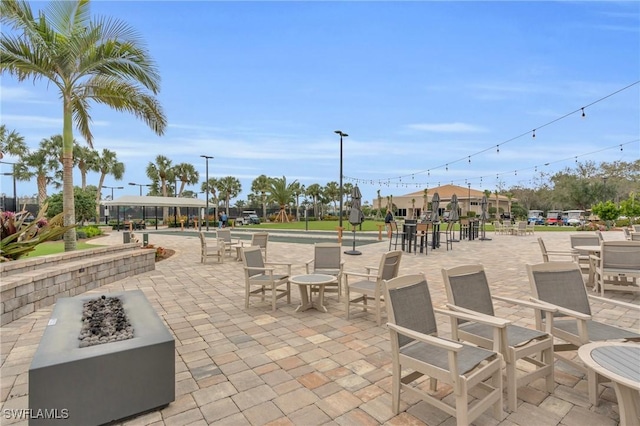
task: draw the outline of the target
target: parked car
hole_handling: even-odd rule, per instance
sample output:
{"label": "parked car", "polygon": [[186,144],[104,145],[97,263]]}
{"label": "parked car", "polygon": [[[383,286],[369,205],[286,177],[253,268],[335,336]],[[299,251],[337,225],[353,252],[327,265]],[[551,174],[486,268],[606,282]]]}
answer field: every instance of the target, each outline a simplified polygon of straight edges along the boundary
{"label": "parked car", "polygon": [[235,219],[235,225],[238,226],[254,224],[261,224],[260,219],[257,215],[255,211],[244,211],[241,216]]}

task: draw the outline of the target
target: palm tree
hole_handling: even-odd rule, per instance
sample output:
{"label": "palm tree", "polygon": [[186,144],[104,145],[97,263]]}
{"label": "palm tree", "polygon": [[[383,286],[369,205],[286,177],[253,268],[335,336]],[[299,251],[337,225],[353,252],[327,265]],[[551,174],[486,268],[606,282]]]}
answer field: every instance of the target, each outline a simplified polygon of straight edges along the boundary
{"label": "palm tree", "polygon": [[266,175],[262,174],[252,181],[251,191],[257,195],[259,195],[262,203],[263,211],[263,220],[265,223],[267,219],[266,216],[266,199],[265,195],[269,187],[269,179]]}
{"label": "palm tree", "polygon": [[318,212],[317,203],[320,196],[322,192],[322,189],[320,185],[316,183],[309,185],[306,190],[306,195],[312,198],[313,199],[314,207],[314,217],[318,219]]}
{"label": "palm tree", "polygon": [[99,182],[97,186],[96,203],[96,209],[97,217],[99,217],[100,201],[102,198],[101,192],[104,181],[107,175],[113,176],[115,180],[122,180],[125,171],[125,167],[124,163],[117,161],[117,157],[116,153],[107,149],[103,149],[101,155],[99,152],[97,155],[96,163],[99,174],[100,172]]}
{"label": "palm tree", "polygon": [[24,137],[15,131],[7,132],[6,125],[0,125],[0,159],[3,159],[5,154],[8,154],[12,156],[21,157],[28,153],[28,147],[24,141]]}
{"label": "palm tree", "polygon": [[428,205],[427,207],[428,201],[428,188],[425,188],[423,191],[423,203],[422,214],[425,215],[428,210]]}
{"label": "palm tree", "polygon": [[31,181],[34,176],[36,179],[38,194],[38,203],[39,207],[43,206],[47,198],[47,187],[54,179],[54,174],[59,166],[57,159],[52,159],[45,150],[40,149],[24,156],[22,165],[25,167],[18,167],[21,172],[17,173],[17,179],[21,181]]}
{"label": "palm tree", "polygon": [[[218,180],[214,178],[210,178],[201,184],[201,191],[205,194],[209,193],[209,202],[212,202],[214,205],[215,213],[217,213],[217,206],[215,203],[217,199],[216,194],[218,184]],[[206,216],[205,220],[209,221],[209,212],[206,212]]]}
{"label": "palm tree", "polygon": [[98,152],[90,148],[78,145],[74,145],[74,159],[77,159],[77,164],[81,174],[81,188],[86,191],[86,184],[87,186],[86,178],[89,171],[97,172],[99,171],[97,163],[98,157]]}
{"label": "palm tree", "polygon": [[280,209],[275,219],[275,222],[289,222],[289,219],[284,208],[293,201],[295,186],[297,180],[288,185],[284,175],[282,178],[274,178],[270,179],[269,191],[270,199],[279,205]]}
{"label": "palm tree", "polygon": [[[90,101],[101,103],[119,111],[129,112],[146,123],[156,134],[162,135],[166,126],[166,118],[159,103],[155,97],[159,91],[159,76],[156,66],[136,32],[122,21],[108,18],[90,19],[90,1],[84,0],[51,2],[45,11],[35,17],[28,3],[16,0],[2,0],[0,7],[1,22],[16,31],[3,30],[0,40],[0,70],[17,77],[19,81],[30,80],[47,80],[58,89],[63,105],[63,209],[64,225],[75,225],[75,215],[73,175],[73,124],[92,148],[93,137],[90,127],[91,122]],[[76,250],[76,231],[74,226],[64,234],[65,251]]]}
{"label": "palm tree", "polygon": [[[146,172],[147,177],[155,183],[161,185],[158,189],[162,196],[167,197],[168,193],[167,183],[173,180],[174,176],[173,177],[172,161],[163,155],[157,155],[154,163],[150,162],[147,167]],[[166,222],[168,217],[168,207],[163,207],[163,221]]]}
{"label": "palm tree", "polygon": [[[180,188],[178,192],[177,190],[176,196],[181,196],[183,192],[186,185],[192,185],[196,184],[199,180],[199,173],[195,169],[193,165],[189,163],[181,163],[174,166],[174,175],[180,182]],[[177,215],[181,217],[181,211],[178,207],[177,211]]]}
{"label": "palm tree", "polygon": [[230,199],[238,196],[241,191],[242,187],[240,181],[236,178],[232,176],[228,176],[218,180],[217,184],[217,188],[220,196],[224,197],[226,210],[226,214],[229,215]]}
{"label": "palm tree", "polygon": [[[340,195],[340,190],[339,185],[336,181],[332,181],[327,183],[324,189],[324,194],[334,205],[334,211],[338,210],[337,202],[338,202]],[[342,211],[337,214],[342,215]]]}
{"label": "palm tree", "polygon": [[305,192],[305,186],[300,183],[296,181],[292,184],[293,191],[295,198],[296,222],[300,220],[299,215],[299,196]]}
{"label": "palm tree", "polygon": [[382,208],[381,203],[382,199],[381,194],[381,190],[379,189],[377,190],[377,194],[378,208],[376,214],[376,219],[380,219],[382,218],[381,214]]}

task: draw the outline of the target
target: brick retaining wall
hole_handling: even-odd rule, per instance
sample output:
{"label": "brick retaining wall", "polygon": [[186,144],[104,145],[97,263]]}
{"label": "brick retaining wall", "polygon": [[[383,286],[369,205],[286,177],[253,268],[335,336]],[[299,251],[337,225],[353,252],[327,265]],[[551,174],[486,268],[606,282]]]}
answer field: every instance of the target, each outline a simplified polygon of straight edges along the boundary
{"label": "brick retaining wall", "polygon": [[51,305],[60,297],[71,297],[112,282],[155,269],[155,249],[143,249],[136,243],[126,244],[64,253],[14,261],[0,264],[0,325],[5,325],[40,308]]}

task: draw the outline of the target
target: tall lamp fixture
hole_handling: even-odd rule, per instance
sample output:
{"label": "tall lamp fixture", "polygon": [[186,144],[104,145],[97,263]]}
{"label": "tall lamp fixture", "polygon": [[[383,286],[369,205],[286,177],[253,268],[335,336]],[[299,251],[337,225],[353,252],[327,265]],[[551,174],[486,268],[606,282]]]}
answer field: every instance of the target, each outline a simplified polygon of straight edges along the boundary
{"label": "tall lamp fixture", "polygon": [[209,165],[209,159],[213,159],[215,157],[204,155],[200,155],[200,157],[205,158],[206,162],[206,182],[205,186],[206,190],[205,189],[206,195],[206,216],[205,214],[206,222],[206,230],[209,231],[209,222],[208,218],[209,210],[209,168],[208,163]]}
{"label": "tall lamp fixture", "polygon": [[2,175],[7,176],[12,176],[13,180],[13,194],[14,212],[17,212],[19,207],[18,208],[17,195],[16,184],[15,167],[13,173],[2,173]]}
{"label": "tall lamp fixture", "polygon": [[340,166],[339,189],[339,195],[340,199],[339,206],[339,227],[342,228],[343,220],[342,216],[343,204],[343,137],[348,137],[349,135],[345,133],[340,130],[337,130],[333,132],[340,135]]}
{"label": "tall lamp fixture", "polygon": [[150,187],[153,185],[149,184],[141,184],[130,182],[129,181],[128,185],[133,186],[139,186],[139,195],[142,196],[142,187]]}

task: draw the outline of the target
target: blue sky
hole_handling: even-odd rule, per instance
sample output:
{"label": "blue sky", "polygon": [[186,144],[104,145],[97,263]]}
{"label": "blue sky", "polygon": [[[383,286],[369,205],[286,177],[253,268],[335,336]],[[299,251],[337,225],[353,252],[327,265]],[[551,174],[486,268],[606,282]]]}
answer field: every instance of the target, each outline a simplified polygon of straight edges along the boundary
{"label": "blue sky", "polygon": [[[126,21],[143,36],[163,78],[159,97],[169,121],[164,137],[158,137],[136,118],[93,105],[94,149],[113,149],[127,168],[122,182],[107,177],[105,185],[124,186],[115,196],[139,193],[129,182],[148,183],[144,168],[161,153],[175,163],[190,162],[205,179],[205,162],[199,155],[210,155],[210,177],[236,176],[243,185],[239,199],[246,199],[253,179],[260,175],[298,180],[305,185],[339,180],[339,138],[333,131],[339,129],[350,135],[343,142],[343,182],[358,183],[365,200],[373,200],[379,188],[382,195],[398,195],[449,183],[481,189],[516,185],[533,186],[533,178],[542,171],[554,173],[579,161],[633,161],[640,156],[640,83],[640,45],[640,2],[171,2],[98,1],[92,4],[94,15],[106,15]],[[19,84],[9,76],[1,77],[1,123],[23,135],[31,147],[63,130],[59,94],[44,82]],[[36,194],[35,182],[17,184],[19,196]],[[555,120],[631,85],[626,89],[586,108],[584,119],[579,112],[551,124]],[[11,177],[1,176],[2,192],[12,195]],[[89,184],[97,184],[97,175],[89,175]],[[47,3],[32,2],[34,9]]]}

